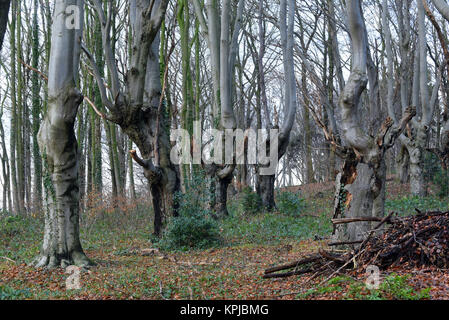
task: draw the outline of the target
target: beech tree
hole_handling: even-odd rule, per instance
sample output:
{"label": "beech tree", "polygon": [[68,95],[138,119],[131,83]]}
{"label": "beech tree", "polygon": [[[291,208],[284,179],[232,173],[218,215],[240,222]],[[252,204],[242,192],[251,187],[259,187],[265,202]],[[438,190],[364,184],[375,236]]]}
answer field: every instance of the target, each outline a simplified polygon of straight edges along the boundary
{"label": "beech tree", "polygon": [[[358,218],[369,217],[380,213],[374,209],[374,201],[380,196],[385,178],[384,173],[385,167],[384,156],[387,149],[391,147],[410,121],[416,114],[416,108],[408,107],[400,121],[396,123],[389,117],[383,122],[375,138],[370,136],[360,124],[361,112],[361,96],[368,82],[367,71],[367,34],[360,1],[349,0],[346,6],[349,33],[352,41],[352,63],[350,75],[339,98],[339,104],[342,120],[341,125],[343,134],[347,147],[344,151],[345,160],[342,170],[337,177],[336,213],[344,217]],[[333,236],[342,241],[356,242],[364,238],[365,234],[370,228],[370,224],[366,222],[360,222],[338,227]]]}
{"label": "beech tree", "polygon": [[103,47],[106,65],[110,77],[109,94],[106,89],[106,85],[94,57],[84,45],[83,48],[89,59],[93,68],[95,77],[100,90],[101,99],[108,112],[103,113],[97,110],[99,115],[103,118],[119,125],[141,152],[139,157],[134,149],[130,151],[133,158],[143,169],[152,196],[154,215],[154,234],[160,236],[163,216],[177,215],[177,205],[173,196],[180,190],[179,170],[170,160],[170,144],[167,125],[166,106],[162,94],[161,72],[159,62],[159,49],[160,37],[159,32],[168,4],[168,0],[133,0],[129,1],[129,9],[131,33],[131,52],[130,65],[124,82],[121,82],[111,42],[112,15],[113,11],[111,1],[108,5],[107,16],[101,0],[92,0],[100,20]]}
{"label": "beech tree", "polygon": [[[425,21],[425,13],[422,1],[417,1],[418,13],[418,36],[415,63],[415,83],[413,95],[420,96],[420,101],[415,97],[414,106],[421,103],[421,116],[419,120],[413,119],[410,124],[413,130],[413,135],[408,137],[401,136],[401,140],[403,144],[407,149],[410,161],[410,189],[412,194],[420,196],[426,195],[426,188],[424,180],[423,168],[424,164],[424,154],[426,150],[427,141],[430,125],[432,121],[439,84],[439,78],[437,79],[432,96],[429,97],[427,79],[428,72],[427,69],[427,47]],[[391,107],[389,113],[391,118],[393,115]]]}
{"label": "beech tree", "polygon": [[[281,0],[279,18],[279,26],[281,38],[281,44],[283,55],[283,65],[285,77],[285,86],[284,115],[283,124],[280,130],[278,140],[278,161],[285,153],[289,143],[290,135],[295,119],[297,100],[296,84],[293,55],[294,43],[295,2],[294,0]],[[271,175],[259,175],[259,186],[260,194],[264,207],[270,210],[275,207],[274,194],[274,190],[275,174]]]}
{"label": "beech tree", "polygon": [[[238,52],[238,39],[240,31],[244,5],[244,0],[239,0],[236,12],[235,20],[233,28],[231,30],[231,0],[223,0],[221,11],[217,0],[208,0],[205,6],[207,14],[204,14],[203,9],[199,0],[194,0],[195,11],[201,25],[203,35],[206,39],[210,53],[210,62],[212,75],[213,89],[213,101],[211,109],[212,122],[214,126],[224,130],[228,129],[233,131],[237,126],[236,119],[233,108],[234,98],[232,94],[233,90],[236,59]],[[236,166],[233,162],[232,164],[216,165],[214,163],[208,171],[211,176],[215,175],[217,179],[216,192],[214,199],[215,211],[218,216],[224,216],[228,215],[227,206],[227,193],[228,187],[233,178],[233,173]]]}
{"label": "beech tree", "polygon": [[[44,159],[44,181],[46,206],[44,236],[41,252],[34,262],[36,267],[47,267],[66,266],[73,264],[80,266],[87,266],[92,264],[83,251],[79,237],[79,182],[78,178],[79,162],[78,146],[74,130],[74,125],[79,105],[83,101],[83,96],[77,88],[78,73],[82,27],[83,0],[56,0],[53,20],[48,82],[49,105],[38,135],[40,150]],[[69,11],[75,9],[73,25],[67,22]]]}
{"label": "beech tree", "polygon": [[[439,148],[435,148],[430,150],[436,154],[440,158],[443,168],[447,170],[449,167],[449,111],[447,105],[443,113],[441,129],[439,145]],[[443,61],[442,65],[446,63],[447,67],[447,71],[449,74],[449,54],[447,44],[444,36],[442,35],[441,30],[435,20],[435,19],[430,16],[430,18],[436,29],[439,35],[440,42],[445,56],[445,63]],[[449,5],[445,1],[437,0],[431,0],[439,12],[444,18],[445,20],[449,22]],[[431,15],[430,11],[426,8],[428,15]],[[448,94],[446,91],[446,95]]]}

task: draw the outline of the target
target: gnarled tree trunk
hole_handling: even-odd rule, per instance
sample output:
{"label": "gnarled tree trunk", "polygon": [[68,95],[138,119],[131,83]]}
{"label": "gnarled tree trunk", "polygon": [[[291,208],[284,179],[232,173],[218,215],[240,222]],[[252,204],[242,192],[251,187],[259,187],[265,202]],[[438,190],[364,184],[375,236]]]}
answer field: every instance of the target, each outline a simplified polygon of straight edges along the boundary
{"label": "gnarled tree trunk", "polygon": [[[360,1],[350,0],[347,4],[348,22],[352,43],[352,67],[350,76],[341,94],[339,102],[342,115],[342,127],[344,136],[348,145],[347,154],[337,185],[336,202],[334,217],[338,215],[342,217],[368,217],[374,214],[383,216],[383,204],[384,198],[383,193],[385,181],[385,168],[384,157],[386,150],[392,146],[416,112],[414,108],[407,109],[399,123],[395,125],[391,118],[387,118],[380,128],[375,138],[366,133],[360,124],[360,97],[366,87],[368,79],[366,75],[367,61],[367,42],[366,29],[362,14]],[[334,229],[334,237],[341,241],[358,241],[365,238],[367,233],[370,229],[370,224],[366,222],[357,222],[346,225],[340,225]]]}
{"label": "gnarled tree trunk", "polygon": [[177,216],[177,206],[174,200],[174,196],[180,189],[179,169],[170,162],[170,144],[165,113],[165,103],[161,97],[161,76],[159,60],[159,33],[161,24],[165,16],[168,0],[129,0],[131,35],[131,56],[130,67],[127,74],[125,88],[121,88],[117,66],[112,48],[110,35],[111,31],[113,3],[109,1],[108,16],[104,12],[102,0],[93,0],[101,23],[103,46],[108,69],[111,76],[111,90],[114,101],[110,100],[106,93],[106,88],[94,58],[87,49],[82,47],[92,64],[102,100],[110,113],[104,114],[97,112],[100,116],[119,125],[138,148],[143,158],[138,157],[136,151],[131,149],[131,155],[136,162],[143,167],[144,173],[149,185],[149,189],[152,196],[154,215],[154,234],[160,237],[163,217],[172,214]]}
{"label": "gnarled tree trunk", "polygon": [[79,157],[74,129],[75,117],[83,97],[76,87],[76,79],[78,70],[80,50],[79,44],[82,33],[82,28],[66,28],[66,7],[76,5],[79,9],[80,16],[77,17],[82,21],[83,0],[57,0],[55,4],[49,70],[49,103],[47,112],[39,131],[38,138],[40,149],[44,159],[45,176],[44,180],[46,205],[44,237],[42,248],[40,254],[34,262],[37,267],[49,267],[66,266],[70,264],[85,266],[92,264],[83,251],[79,237],[79,183],[78,179]]}

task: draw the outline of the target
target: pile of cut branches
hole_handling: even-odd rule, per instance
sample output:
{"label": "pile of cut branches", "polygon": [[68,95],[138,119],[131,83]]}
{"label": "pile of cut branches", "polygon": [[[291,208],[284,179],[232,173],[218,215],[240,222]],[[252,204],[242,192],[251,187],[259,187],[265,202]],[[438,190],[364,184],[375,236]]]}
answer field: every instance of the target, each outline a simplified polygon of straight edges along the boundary
{"label": "pile of cut branches", "polygon": [[[317,254],[310,255],[295,262],[266,269],[263,278],[269,278],[287,277],[294,275],[313,273],[312,278],[325,273],[331,273],[329,278],[343,270],[351,270],[359,268],[364,268],[368,265],[375,265],[382,269],[393,266],[416,267],[426,265],[446,269],[449,265],[449,212],[421,212],[416,209],[417,214],[405,217],[397,217],[392,214],[380,219],[379,223],[370,231],[365,239],[359,242],[359,248],[342,252],[337,252],[333,250],[319,250]],[[385,223],[390,224],[383,232],[379,232],[379,228]],[[335,245],[348,244],[340,242],[341,243],[329,243],[330,246]],[[363,220],[353,219],[351,222]],[[341,221],[333,221],[339,223],[346,223]],[[376,221],[376,217],[371,220]],[[280,273],[277,271],[285,271]]]}

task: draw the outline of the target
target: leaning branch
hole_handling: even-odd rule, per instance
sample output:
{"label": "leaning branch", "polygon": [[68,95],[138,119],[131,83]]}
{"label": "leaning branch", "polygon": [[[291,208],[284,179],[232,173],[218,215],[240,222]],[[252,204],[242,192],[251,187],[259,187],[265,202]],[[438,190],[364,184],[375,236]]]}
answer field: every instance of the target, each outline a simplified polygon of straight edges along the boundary
{"label": "leaning branch", "polygon": [[99,89],[101,98],[106,107],[112,112],[114,108],[114,106],[112,102],[108,99],[106,92],[106,88],[104,84],[103,78],[102,78],[97,64],[93,56],[84,44],[81,44],[81,47],[84,52],[89,60],[91,64],[92,69]]}
{"label": "leaning branch", "polygon": [[98,115],[102,118],[108,120],[108,117],[103,113],[99,111],[95,105],[88,97],[84,96],[84,98],[92,108],[95,112]]}
{"label": "leaning branch", "polygon": [[[106,120],[114,122],[112,118],[109,115],[105,114],[98,110],[98,109],[95,105],[87,96],[83,96],[84,100],[89,104],[97,115]],[[19,58],[18,60],[27,68],[39,74],[42,78],[44,80],[47,82],[48,82],[48,77],[42,72],[26,63],[22,60]]]}
{"label": "leaning branch", "polygon": [[422,0],[422,1],[426,14],[433,25],[437,33],[438,38],[442,47],[445,59],[446,64],[449,72],[449,52],[447,48],[446,41],[441,29],[435,18],[435,17],[429,8],[426,0]]}
{"label": "leaning branch", "polygon": [[[407,127],[408,124],[416,114],[416,108],[410,106],[405,110],[403,115],[399,122],[396,126],[392,126],[391,122],[392,129],[387,131],[381,140],[378,137],[378,142],[379,147],[383,147],[387,149],[393,146],[396,140],[404,131]],[[388,119],[392,122],[391,118],[386,118]],[[383,142],[379,145],[380,141]]]}
{"label": "leaning branch", "polygon": [[20,62],[27,68],[39,74],[42,78],[43,79],[47,82],[48,82],[48,78],[44,73],[37,69],[24,62],[24,61],[19,58],[18,57],[19,62]]}
{"label": "leaning branch", "polygon": [[138,156],[136,150],[130,150],[129,152],[133,160],[137,163],[142,167],[145,169],[148,169],[149,167],[149,161],[143,159]]}

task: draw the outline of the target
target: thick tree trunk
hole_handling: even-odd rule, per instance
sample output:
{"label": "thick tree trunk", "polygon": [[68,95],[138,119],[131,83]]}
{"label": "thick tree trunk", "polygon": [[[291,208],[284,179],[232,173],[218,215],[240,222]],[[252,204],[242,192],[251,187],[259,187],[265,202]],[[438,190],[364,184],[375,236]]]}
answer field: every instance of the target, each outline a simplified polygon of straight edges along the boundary
{"label": "thick tree trunk", "polygon": [[227,196],[228,188],[230,184],[232,181],[232,175],[229,175],[221,179],[219,178],[216,185],[216,199],[215,210],[217,217],[224,217],[229,215],[227,208]]}
{"label": "thick tree trunk", "polygon": [[387,168],[386,161],[385,157],[380,160],[380,165],[378,169],[377,170],[377,176],[378,176],[377,180],[380,181],[380,190],[376,189],[375,193],[376,197],[374,198],[372,214],[373,217],[380,217],[384,216],[385,211],[386,189],[386,182]]}
{"label": "thick tree trunk", "polygon": [[424,178],[424,170],[423,172],[424,161],[423,157],[424,155],[427,137],[427,132],[425,128],[422,123],[418,123],[416,126],[417,131],[414,139],[409,141],[407,145],[407,148],[410,160],[410,191],[412,195],[419,196],[426,196],[427,192],[426,184]]}
{"label": "thick tree trunk", "polygon": [[162,220],[163,206],[162,202],[163,190],[161,184],[152,182],[150,185],[150,190],[152,198],[152,201],[154,213],[154,234],[157,238],[161,236],[162,224]]}
{"label": "thick tree trunk", "polygon": [[275,179],[275,175],[260,175],[259,178],[259,195],[261,198],[262,204],[264,208],[265,209],[269,211],[273,210],[275,207],[274,189]]}
{"label": "thick tree trunk", "polygon": [[397,169],[399,176],[399,180],[401,184],[409,183],[410,179],[409,171],[410,165],[410,160],[409,156],[408,151],[405,145],[402,145],[401,148],[398,158],[397,163]]}
{"label": "thick tree trunk", "polygon": [[46,204],[44,238],[40,255],[33,261],[36,267],[53,267],[70,265],[87,266],[92,264],[83,251],[79,237],[79,159],[78,146],[74,130],[74,124],[79,105],[82,101],[82,95],[75,87],[75,80],[79,58],[79,39],[83,30],[70,29],[66,28],[64,13],[68,5],[77,5],[82,13],[83,0],[70,0],[66,1],[58,0],[55,5],[55,12],[53,26],[53,35],[49,71],[49,106],[38,135],[39,146],[44,159],[45,176],[44,180]]}
{"label": "thick tree trunk", "polygon": [[[416,110],[412,108],[407,108],[398,124],[391,118],[387,118],[381,126],[375,138],[367,134],[359,123],[360,99],[367,83],[366,71],[367,63],[367,46],[366,29],[362,14],[360,1],[350,0],[347,4],[349,28],[352,41],[352,47],[353,63],[350,76],[340,97],[340,106],[342,113],[342,127],[345,139],[350,147],[346,152],[346,157],[342,172],[338,177],[335,205],[334,218],[339,216],[351,218],[378,215],[380,216],[384,214],[383,210],[385,197],[385,182],[386,170],[384,157],[386,150],[392,146],[397,138],[401,135],[407,124],[416,114]],[[341,241],[357,241],[365,238],[370,228],[369,222],[356,222],[343,226],[339,226],[334,229],[334,237]],[[392,86],[389,86],[390,94]],[[389,38],[386,45],[389,45]]]}
{"label": "thick tree trunk", "polygon": [[156,166],[145,160],[140,160],[139,164],[143,167],[145,176],[148,182],[150,192],[152,196],[154,215],[154,233],[157,237],[161,235],[162,225],[163,219],[171,215],[177,216],[177,204],[175,201],[175,194],[180,191],[180,177],[178,168],[171,163],[169,155],[170,149],[170,145],[165,126],[163,116],[159,124],[161,127],[156,131],[157,119],[155,115],[156,110],[152,110],[142,111],[140,108],[137,117],[139,121],[132,120],[132,124],[128,125],[125,123],[121,125],[122,130],[126,133],[138,148],[143,158],[144,159],[151,159],[154,152],[153,142],[157,131],[159,131],[159,145],[158,149],[159,155],[159,166]]}
{"label": "thick tree trunk", "polygon": [[422,156],[423,156],[421,148],[415,146],[411,146],[409,151],[410,157],[410,191],[412,195],[421,196],[426,196],[426,189],[423,172],[423,160]]}
{"label": "thick tree trunk", "polygon": [[44,239],[40,255],[35,261],[36,267],[49,267],[66,266],[72,264],[80,266],[91,265],[90,261],[84,254],[79,237],[79,207],[78,162],[79,157],[76,140],[73,128],[74,120],[78,107],[82,100],[82,95],[70,84],[56,96],[50,96],[49,109],[39,132],[39,142],[45,163],[45,195],[47,206],[45,213],[45,220]]}
{"label": "thick tree trunk", "polygon": [[[351,172],[352,176],[345,178],[349,181],[342,186],[344,197],[342,197],[343,204],[340,206],[341,211],[339,217],[345,218],[364,217],[372,216],[374,200],[378,197],[381,185],[381,181],[376,179],[373,169],[366,164],[362,163],[358,163],[356,166],[351,168]],[[335,240],[345,240],[354,241],[363,240],[366,236],[366,232],[370,230],[370,222],[358,222],[356,223],[351,223],[338,225],[335,229],[334,234]]]}
{"label": "thick tree trunk", "polygon": [[[449,120],[446,119],[445,124],[442,128],[441,135],[441,146],[440,159],[444,170],[448,170],[449,168]],[[445,117],[449,116],[449,115],[445,115]]]}

